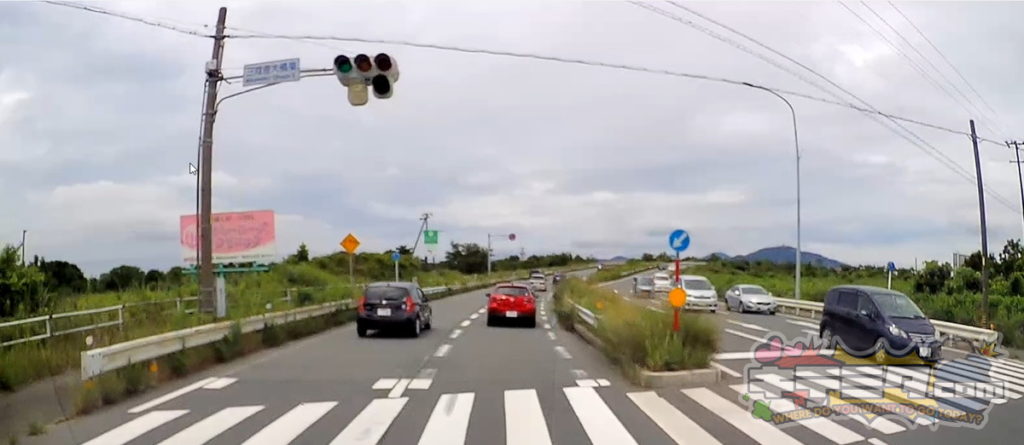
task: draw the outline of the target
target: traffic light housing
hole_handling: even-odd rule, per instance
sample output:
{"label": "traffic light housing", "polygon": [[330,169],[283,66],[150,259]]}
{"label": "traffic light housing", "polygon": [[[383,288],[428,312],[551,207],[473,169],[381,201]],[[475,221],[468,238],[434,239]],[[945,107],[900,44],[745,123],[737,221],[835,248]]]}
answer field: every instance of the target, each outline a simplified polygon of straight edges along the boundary
{"label": "traffic light housing", "polygon": [[365,54],[358,54],[352,59],[344,55],[339,55],[334,59],[333,70],[340,83],[348,89],[348,99],[351,105],[356,106],[365,105],[368,101],[368,90],[372,88],[375,98],[386,99],[391,97],[399,75],[397,63],[391,56],[385,53],[380,53],[372,58]]}

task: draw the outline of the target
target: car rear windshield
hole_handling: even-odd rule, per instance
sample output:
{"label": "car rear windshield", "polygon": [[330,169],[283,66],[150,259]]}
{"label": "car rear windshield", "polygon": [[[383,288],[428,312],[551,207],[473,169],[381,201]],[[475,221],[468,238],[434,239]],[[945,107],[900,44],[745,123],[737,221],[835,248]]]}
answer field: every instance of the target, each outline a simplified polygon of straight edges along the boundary
{"label": "car rear windshield", "polygon": [[662,282],[667,282],[671,281],[669,277],[665,276],[659,276],[657,275],[653,277],[653,281]]}
{"label": "car rear windshield", "polygon": [[531,279],[545,279],[545,276],[542,274],[533,274],[532,276],[531,274]]}
{"label": "car rear windshield", "polygon": [[649,285],[653,284],[653,278],[647,277],[642,277],[638,279],[638,284],[643,285]]}
{"label": "car rear windshield", "polygon": [[684,281],[684,287],[689,290],[711,290],[714,288],[709,281],[698,279],[688,279]]}
{"label": "car rear windshield", "polygon": [[746,286],[742,287],[743,294],[762,295],[767,295],[766,290],[760,287],[752,286]]}
{"label": "car rear windshield", "polygon": [[371,287],[366,290],[365,295],[367,302],[394,301],[404,300],[409,294],[408,289],[397,287]]}
{"label": "car rear windshield", "polygon": [[883,294],[874,294],[873,297],[879,308],[882,313],[890,317],[905,318],[926,318],[917,306],[905,295],[893,293],[885,293]]}
{"label": "car rear windshield", "polygon": [[529,296],[529,290],[523,287],[500,287],[495,289],[494,294],[497,294],[511,296]]}

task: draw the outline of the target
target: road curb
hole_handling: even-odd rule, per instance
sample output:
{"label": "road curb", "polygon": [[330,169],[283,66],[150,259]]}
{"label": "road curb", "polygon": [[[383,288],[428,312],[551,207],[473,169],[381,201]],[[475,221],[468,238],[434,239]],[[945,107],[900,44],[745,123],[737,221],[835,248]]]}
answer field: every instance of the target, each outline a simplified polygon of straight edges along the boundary
{"label": "road curb", "polygon": [[682,387],[688,387],[705,386],[711,384],[718,383],[721,379],[721,371],[717,368],[712,368],[678,371],[656,372],[640,369],[638,373],[638,377],[642,386],[649,388]]}

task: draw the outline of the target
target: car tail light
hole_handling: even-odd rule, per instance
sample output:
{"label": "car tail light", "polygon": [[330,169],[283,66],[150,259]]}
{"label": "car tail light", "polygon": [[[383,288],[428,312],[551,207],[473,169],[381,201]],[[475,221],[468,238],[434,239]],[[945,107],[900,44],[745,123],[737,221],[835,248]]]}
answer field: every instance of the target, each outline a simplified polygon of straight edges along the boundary
{"label": "car tail light", "polygon": [[358,313],[364,313],[365,311],[365,306],[366,298],[365,296],[361,296],[359,300],[357,309]]}
{"label": "car tail light", "polygon": [[412,312],[416,310],[416,304],[411,296],[407,296],[405,303],[403,306],[404,309],[409,312]]}

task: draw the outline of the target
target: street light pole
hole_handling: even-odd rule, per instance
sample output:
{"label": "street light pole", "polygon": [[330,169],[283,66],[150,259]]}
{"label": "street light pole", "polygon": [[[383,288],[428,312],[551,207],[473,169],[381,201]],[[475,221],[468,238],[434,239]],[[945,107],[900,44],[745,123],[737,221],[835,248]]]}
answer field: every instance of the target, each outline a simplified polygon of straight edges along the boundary
{"label": "street light pole", "polygon": [[800,152],[798,138],[797,123],[795,111],[792,105],[786,98],[772,90],[764,87],[746,82],[742,83],[749,87],[765,91],[781,99],[789,108],[791,112],[793,128],[795,152],[796,156],[796,183],[797,205],[797,237],[796,258],[795,281],[795,289],[794,293],[797,300],[801,299],[801,269],[802,265],[801,256],[801,198],[800,175]]}
{"label": "street light pole", "polygon": [[21,266],[24,267],[25,265],[25,258],[26,238],[27,230],[23,230],[21,245]]}

